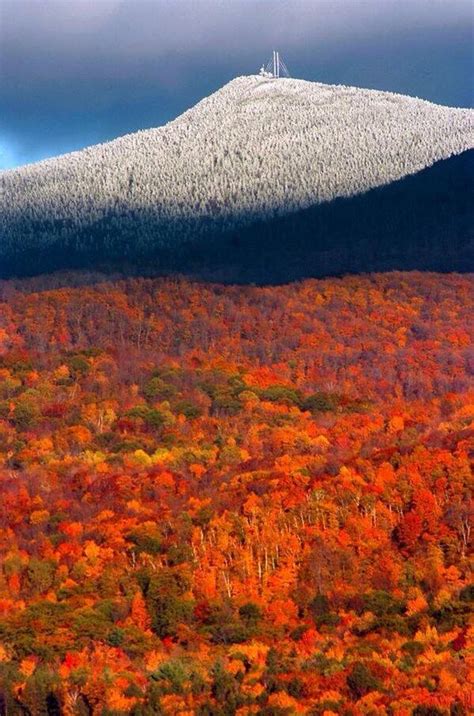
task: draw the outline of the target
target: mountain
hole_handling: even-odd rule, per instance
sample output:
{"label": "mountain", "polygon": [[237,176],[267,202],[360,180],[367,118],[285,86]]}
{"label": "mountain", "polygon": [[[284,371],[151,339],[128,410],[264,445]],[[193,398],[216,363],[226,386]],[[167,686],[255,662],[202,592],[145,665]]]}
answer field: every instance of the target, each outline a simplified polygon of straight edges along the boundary
{"label": "mountain", "polygon": [[[67,267],[100,266],[152,272],[178,271],[232,280],[281,280],[308,275],[391,268],[431,268],[437,270],[474,269],[469,233],[471,204],[466,191],[472,172],[472,158],[464,153],[474,146],[474,111],[439,106],[423,100],[385,92],[287,79],[272,79],[252,76],[237,78],[164,127],[138,132],[111,142],[0,174],[0,269],[2,277]],[[289,254],[294,267],[285,275]]]}

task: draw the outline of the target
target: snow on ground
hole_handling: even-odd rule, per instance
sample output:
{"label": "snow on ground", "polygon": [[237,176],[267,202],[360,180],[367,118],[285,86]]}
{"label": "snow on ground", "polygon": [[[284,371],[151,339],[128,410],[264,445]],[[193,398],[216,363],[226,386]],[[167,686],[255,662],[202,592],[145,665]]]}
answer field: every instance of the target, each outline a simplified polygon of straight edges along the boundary
{"label": "snow on ground", "polygon": [[474,111],[439,106],[423,100],[386,92],[294,80],[246,76],[235,79],[164,127],[137,132],[107,143],[0,174],[0,229],[5,245],[22,240],[30,222],[60,220],[62,235],[113,214],[127,218],[146,211],[166,221],[212,217],[212,221],[235,222],[292,211],[341,196],[350,196],[393,181],[474,146]]}

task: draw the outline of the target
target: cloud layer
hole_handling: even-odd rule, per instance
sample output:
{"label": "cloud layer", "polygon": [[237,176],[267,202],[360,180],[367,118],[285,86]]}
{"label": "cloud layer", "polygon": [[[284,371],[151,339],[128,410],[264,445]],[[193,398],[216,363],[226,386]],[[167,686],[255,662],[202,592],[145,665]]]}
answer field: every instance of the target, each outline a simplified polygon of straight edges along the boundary
{"label": "cloud layer", "polygon": [[471,5],[469,0],[251,0],[5,0],[0,0],[0,168],[35,160],[166,121],[236,75],[255,73],[275,45],[281,50],[293,74],[307,79],[380,88],[413,94],[445,104],[466,106],[470,104],[469,75],[472,69],[471,42]]}

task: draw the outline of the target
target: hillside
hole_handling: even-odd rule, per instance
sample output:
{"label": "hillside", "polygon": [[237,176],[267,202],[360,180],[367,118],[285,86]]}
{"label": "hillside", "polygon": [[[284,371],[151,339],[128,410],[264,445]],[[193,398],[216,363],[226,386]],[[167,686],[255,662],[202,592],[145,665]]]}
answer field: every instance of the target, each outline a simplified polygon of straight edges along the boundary
{"label": "hillside", "polygon": [[0,283],[0,713],[93,716],[259,715],[402,714],[413,716],[467,716],[472,707],[472,564],[468,547],[472,516],[474,277],[395,271],[387,274],[308,281],[279,287],[225,286],[170,279],[99,280],[90,286],[44,290],[42,278]]}
{"label": "hillside", "polygon": [[[119,265],[125,261],[157,270],[189,270],[186,251],[191,244],[203,253],[199,259],[205,265],[209,242],[224,244],[246,227],[279,220],[341,197],[354,197],[375,188],[385,186],[472,148],[474,131],[473,111],[438,106],[422,100],[385,92],[286,79],[275,80],[252,76],[237,78],[164,127],[142,131],[102,145],[0,174],[0,218],[2,275],[32,273],[51,268],[47,261],[61,256],[61,266],[88,265],[92,260]],[[293,239],[299,227],[288,226],[280,246]],[[332,243],[333,234],[318,230],[318,239]],[[349,269],[336,266],[330,273]],[[231,279],[238,280],[238,265]],[[385,226],[379,222],[378,230],[381,235]],[[317,264],[310,275],[318,275]]]}

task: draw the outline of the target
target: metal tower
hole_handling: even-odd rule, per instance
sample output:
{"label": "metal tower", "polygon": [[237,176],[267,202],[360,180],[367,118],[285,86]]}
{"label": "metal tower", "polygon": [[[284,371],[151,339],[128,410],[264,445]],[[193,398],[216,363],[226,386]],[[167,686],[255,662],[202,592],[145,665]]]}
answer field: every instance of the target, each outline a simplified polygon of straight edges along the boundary
{"label": "metal tower", "polygon": [[266,65],[261,68],[260,73],[263,76],[271,77],[276,78],[285,77],[289,78],[290,76],[288,69],[282,59],[281,59],[278,51],[274,50],[270,59]]}

